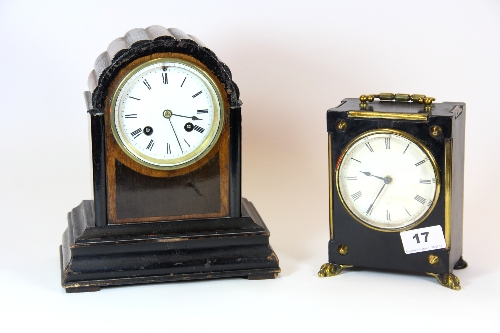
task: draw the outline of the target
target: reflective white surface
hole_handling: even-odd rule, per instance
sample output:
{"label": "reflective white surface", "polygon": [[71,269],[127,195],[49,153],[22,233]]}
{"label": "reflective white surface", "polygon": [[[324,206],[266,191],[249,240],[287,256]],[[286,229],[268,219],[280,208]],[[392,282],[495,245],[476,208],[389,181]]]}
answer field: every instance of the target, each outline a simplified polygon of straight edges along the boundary
{"label": "reflective white surface", "polygon": [[216,136],[219,125],[221,108],[215,89],[206,77],[195,68],[186,64],[173,61],[157,61],[142,68],[136,72],[120,87],[114,110],[114,117],[117,134],[124,147],[131,155],[145,162],[159,166],[172,166],[187,163],[203,153]]}
{"label": "reflective white surface", "polygon": [[418,222],[433,207],[436,191],[436,179],[439,175],[431,161],[432,157],[420,147],[414,139],[389,131],[384,134],[382,130],[362,135],[354,139],[349,148],[344,154],[337,171],[338,175],[338,187],[343,200],[347,207],[356,218],[373,227],[388,230],[394,230],[404,228]]}

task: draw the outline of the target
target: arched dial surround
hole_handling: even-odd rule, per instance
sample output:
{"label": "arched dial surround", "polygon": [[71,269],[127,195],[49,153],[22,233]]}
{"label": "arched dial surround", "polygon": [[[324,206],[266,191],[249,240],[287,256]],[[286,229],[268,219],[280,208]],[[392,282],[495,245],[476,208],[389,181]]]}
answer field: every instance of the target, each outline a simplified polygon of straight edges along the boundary
{"label": "arched dial surround", "polygon": [[117,142],[127,155],[140,164],[157,169],[176,169],[192,164],[206,154],[216,142],[223,126],[224,112],[223,100],[217,86],[209,75],[201,68],[183,59],[171,58],[160,58],[145,63],[132,70],[121,82],[113,97],[111,121],[113,134]]}
{"label": "arched dial surround", "polygon": [[350,142],[342,152],[337,164],[336,175],[336,184],[341,201],[350,214],[358,221],[371,228],[383,231],[400,231],[414,227],[426,218],[434,208],[439,195],[440,183],[439,172],[435,159],[427,148],[415,138],[407,133],[391,129],[378,129],[361,134]]}

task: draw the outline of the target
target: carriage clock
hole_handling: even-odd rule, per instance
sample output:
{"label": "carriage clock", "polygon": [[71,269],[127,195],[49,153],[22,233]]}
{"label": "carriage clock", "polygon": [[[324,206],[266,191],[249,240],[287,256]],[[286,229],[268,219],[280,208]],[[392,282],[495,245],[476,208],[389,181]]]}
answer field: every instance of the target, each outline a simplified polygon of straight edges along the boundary
{"label": "carriage clock", "polygon": [[329,262],[323,265],[318,273],[320,277],[337,275],[346,267],[360,267],[429,274],[435,277],[440,284],[455,290],[460,290],[460,281],[453,273],[453,269],[465,268],[467,264],[462,258],[463,197],[465,118],[465,104],[452,102],[433,103],[434,98],[418,95],[382,93],[378,95],[363,95],[358,99],[352,98],[344,99],[339,106],[327,111],[327,129],[329,136],[330,238],[328,247]]}
{"label": "carriage clock", "polygon": [[249,279],[275,278],[280,271],[277,257],[269,243],[269,231],[251,202],[241,197],[241,104],[238,87],[233,81],[229,68],[208,48],[196,38],[178,29],[151,26],[145,29],[134,29],[112,42],[98,58],[88,80],[89,91],[84,93],[88,115],[91,139],[93,185],[93,200],[85,200],[68,214],[68,227],[63,235],[61,254],[62,285],[67,292],[96,291],[105,286],[230,277],[245,277]]}

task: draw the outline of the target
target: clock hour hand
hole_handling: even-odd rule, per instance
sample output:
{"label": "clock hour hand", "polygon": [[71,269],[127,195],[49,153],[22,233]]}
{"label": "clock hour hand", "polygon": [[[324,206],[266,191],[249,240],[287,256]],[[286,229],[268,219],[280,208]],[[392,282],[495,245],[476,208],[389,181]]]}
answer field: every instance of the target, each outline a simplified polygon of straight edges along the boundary
{"label": "clock hour hand", "polygon": [[386,181],[386,179],[385,178],[373,175],[369,172],[367,172],[359,171],[362,173],[366,175],[366,176],[370,176]]}
{"label": "clock hour hand", "polygon": [[195,116],[190,117],[190,116],[179,115],[177,114],[172,113],[173,116],[176,116],[188,118],[194,120],[202,120],[202,119]]}

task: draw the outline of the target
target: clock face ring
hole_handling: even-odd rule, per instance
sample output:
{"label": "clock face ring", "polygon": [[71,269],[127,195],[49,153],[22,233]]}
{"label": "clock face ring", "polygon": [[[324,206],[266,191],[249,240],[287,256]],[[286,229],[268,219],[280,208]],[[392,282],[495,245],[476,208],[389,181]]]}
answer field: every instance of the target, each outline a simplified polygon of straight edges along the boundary
{"label": "clock face ring", "polygon": [[366,132],[353,139],[343,150],[336,165],[336,185],[340,200],[351,216],[364,225],[375,230],[390,232],[406,230],[414,227],[426,219],[435,206],[439,196],[440,184],[439,170],[436,162],[431,152],[416,138],[405,132],[392,129],[379,129]]}
{"label": "clock face ring", "polygon": [[212,76],[198,65],[184,59],[170,57],[153,59],[133,68],[121,81],[112,98],[110,119],[113,136],[122,150],[137,163],[154,169],[165,170],[179,169],[195,163],[208,153],[217,141],[223,127],[224,115],[224,102],[217,84]]}

